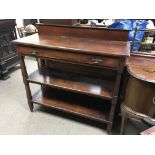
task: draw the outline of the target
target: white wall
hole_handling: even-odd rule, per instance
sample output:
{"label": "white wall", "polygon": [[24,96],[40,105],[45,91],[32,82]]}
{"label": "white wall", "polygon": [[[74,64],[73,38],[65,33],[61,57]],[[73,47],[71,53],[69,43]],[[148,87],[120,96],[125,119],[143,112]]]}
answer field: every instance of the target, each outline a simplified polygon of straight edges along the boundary
{"label": "white wall", "polygon": [[17,27],[23,27],[23,19],[16,19]]}

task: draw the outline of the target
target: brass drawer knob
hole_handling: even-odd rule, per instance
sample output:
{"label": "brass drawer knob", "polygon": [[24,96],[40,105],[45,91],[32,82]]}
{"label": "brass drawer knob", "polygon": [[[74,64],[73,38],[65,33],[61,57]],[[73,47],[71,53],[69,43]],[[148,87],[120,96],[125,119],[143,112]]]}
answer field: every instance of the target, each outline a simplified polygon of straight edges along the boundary
{"label": "brass drawer knob", "polygon": [[37,56],[37,51],[31,51],[31,54],[35,56],[36,54]]}
{"label": "brass drawer knob", "polygon": [[153,103],[155,106],[155,97],[153,97]]}
{"label": "brass drawer knob", "polygon": [[95,65],[96,64],[97,64],[103,61],[103,59],[95,57],[92,57],[91,59]]}

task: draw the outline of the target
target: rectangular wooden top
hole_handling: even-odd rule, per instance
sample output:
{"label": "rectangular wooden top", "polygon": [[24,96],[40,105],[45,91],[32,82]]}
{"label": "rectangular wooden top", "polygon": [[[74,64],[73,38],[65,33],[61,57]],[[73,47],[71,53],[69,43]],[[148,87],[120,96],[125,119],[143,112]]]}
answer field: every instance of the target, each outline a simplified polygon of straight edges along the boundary
{"label": "rectangular wooden top", "polygon": [[19,44],[29,46],[35,46],[45,48],[49,48],[59,50],[65,50],[73,52],[81,52],[90,54],[107,55],[123,57],[129,56],[130,54],[130,45],[128,41],[128,30],[124,30],[96,28],[87,28],[79,27],[67,26],[53,25],[41,24],[37,24],[38,32],[38,34],[37,34],[14,41],[15,44]]}
{"label": "rectangular wooden top", "polygon": [[103,55],[120,56],[125,57],[130,55],[130,45],[128,42],[118,41],[109,41],[98,39],[83,38],[77,37],[60,36],[44,35],[35,34],[30,36],[13,41],[16,44],[37,47],[35,46],[39,47],[55,49],[60,50],[66,50],[76,52],[80,52],[96,54]]}

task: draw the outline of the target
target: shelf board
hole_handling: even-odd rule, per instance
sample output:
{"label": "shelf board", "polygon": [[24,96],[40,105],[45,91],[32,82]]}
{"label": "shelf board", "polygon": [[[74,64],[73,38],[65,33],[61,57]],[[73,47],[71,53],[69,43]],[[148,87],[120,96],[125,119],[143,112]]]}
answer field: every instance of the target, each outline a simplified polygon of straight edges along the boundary
{"label": "shelf board", "polygon": [[109,80],[102,80],[95,78],[95,79],[78,75],[77,74],[73,74],[60,71],[55,71],[51,69],[44,69],[42,70],[37,70],[30,74],[28,78],[28,81],[34,83],[46,85],[57,88],[66,89],[75,92],[79,92],[84,94],[91,95],[103,98],[110,100],[112,99],[112,96],[114,88],[114,82]]}
{"label": "shelf board", "polygon": [[60,110],[66,112],[81,116],[94,120],[101,121],[99,122],[112,123],[108,121],[109,116],[110,106],[111,106],[110,101],[104,101],[103,99],[92,97],[87,96],[82,94],[73,93],[59,89],[49,87],[45,86],[41,91],[41,89],[33,95],[32,100],[32,102],[49,107]]}

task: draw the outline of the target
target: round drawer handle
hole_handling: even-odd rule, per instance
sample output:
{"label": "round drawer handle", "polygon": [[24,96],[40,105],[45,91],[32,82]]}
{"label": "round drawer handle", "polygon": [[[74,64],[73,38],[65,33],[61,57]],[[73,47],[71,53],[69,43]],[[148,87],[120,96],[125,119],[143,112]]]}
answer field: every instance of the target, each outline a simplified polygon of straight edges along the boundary
{"label": "round drawer handle", "polygon": [[153,103],[155,106],[155,97],[153,97]]}
{"label": "round drawer handle", "polygon": [[37,51],[31,51],[32,56],[33,55],[37,55]]}
{"label": "round drawer handle", "polygon": [[94,63],[96,64],[102,62],[103,60],[101,58],[93,57],[91,59],[93,62]]}

